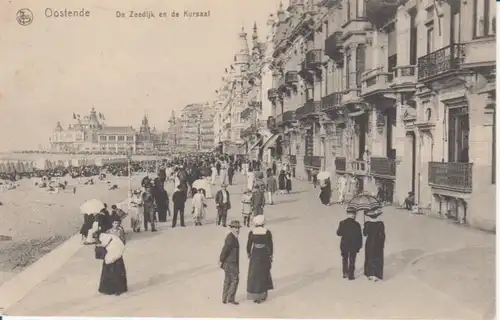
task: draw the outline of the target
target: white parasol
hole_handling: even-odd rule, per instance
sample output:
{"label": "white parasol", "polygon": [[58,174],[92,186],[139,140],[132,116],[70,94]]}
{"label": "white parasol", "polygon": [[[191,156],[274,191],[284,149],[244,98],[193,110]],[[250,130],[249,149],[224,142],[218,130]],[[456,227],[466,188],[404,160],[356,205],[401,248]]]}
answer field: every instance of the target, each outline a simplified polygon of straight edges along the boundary
{"label": "white parasol", "polygon": [[80,207],[81,212],[85,214],[96,214],[100,212],[101,210],[105,208],[104,203],[101,201],[96,199],[92,199],[87,201],[83,204]]}
{"label": "white parasol", "polygon": [[326,171],[323,171],[318,173],[317,178],[319,180],[325,180],[331,177],[330,173]]}
{"label": "white parasol", "polygon": [[199,179],[199,180],[194,181],[192,185],[193,188],[200,189],[209,190],[208,182],[207,181],[203,179]]}

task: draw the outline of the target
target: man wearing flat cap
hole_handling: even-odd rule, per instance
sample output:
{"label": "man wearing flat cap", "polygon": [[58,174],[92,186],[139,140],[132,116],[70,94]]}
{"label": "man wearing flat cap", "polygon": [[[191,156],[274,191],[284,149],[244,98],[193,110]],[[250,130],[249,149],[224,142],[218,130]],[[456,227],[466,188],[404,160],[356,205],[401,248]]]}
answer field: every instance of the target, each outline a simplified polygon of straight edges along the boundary
{"label": "man wearing flat cap", "polygon": [[220,190],[216,193],[215,200],[217,211],[218,211],[216,224],[219,225],[223,224],[221,225],[226,228],[226,223],[228,211],[229,210],[231,209],[231,205],[229,193],[227,190],[227,184],[223,183],[221,186],[221,190]]}
{"label": "man wearing flat cap", "polygon": [[222,302],[225,304],[229,303],[235,305],[240,304],[235,299],[236,294],[239,282],[239,244],[238,237],[240,230],[240,221],[232,220],[229,225],[231,231],[226,237],[225,242],[220,255],[219,264],[224,271],[225,275],[223,287],[223,291]]}
{"label": "man wearing flat cap", "polygon": [[360,224],[356,220],[356,210],[353,208],[347,208],[347,218],[341,221],[340,222],[337,231],[337,235],[341,238],[340,247],[342,259],[342,264],[343,278],[347,278],[350,280],[354,280],[355,264],[357,254],[362,247],[363,238]]}

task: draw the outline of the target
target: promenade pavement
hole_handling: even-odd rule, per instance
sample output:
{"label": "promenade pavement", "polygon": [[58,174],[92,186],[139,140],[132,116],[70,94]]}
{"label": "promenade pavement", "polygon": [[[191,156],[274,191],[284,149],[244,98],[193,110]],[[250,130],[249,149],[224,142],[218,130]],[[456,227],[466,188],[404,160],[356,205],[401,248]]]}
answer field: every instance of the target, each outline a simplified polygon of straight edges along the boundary
{"label": "promenade pavement", "polygon": [[[209,201],[208,223],[201,227],[194,227],[188,214],[187,228],[171,228],[169,223],[162,225],[157,233],[130,234],[124,258],[127,270],[129,292],[119,297],[100,295],[97,290],[102,262],[94,259],[93,247],[82,247],[57,271],[41,283],[20,301],[5,312],[12,316],[129,316],[198,317],[359,318],[493,319],[495,296],[494,235],[425,216],[412,216],[408,212],[387,207],[383,216],[386,225],[385,280],[374,284],[363,277],[364,250],[357,256],[357,279],[353,281],[342,280],[339,241],[335,233],[339,221],[345,218],[344,208],[339,205],[322,206],[317,197],[319,191],[306,182],[294,181],[294,193],[277,197],[277,204],[265,208],[268,229],[272,230],[275,247],[274,262],[272,271],[275,287],[265,304],[257,305],[246,299],[246,278],[248,262],[245,249],[248,229],[242,228],[240,237],[241,253],[240,285],[236,299],[242,303],[238,306],[221,304],[221,292],[223,273],[216,265],[227,229],[214,225],[215,211],[213,200]],[[228,219],[240,219],[239,200],[243,185],[229,186],[233,206]]]}

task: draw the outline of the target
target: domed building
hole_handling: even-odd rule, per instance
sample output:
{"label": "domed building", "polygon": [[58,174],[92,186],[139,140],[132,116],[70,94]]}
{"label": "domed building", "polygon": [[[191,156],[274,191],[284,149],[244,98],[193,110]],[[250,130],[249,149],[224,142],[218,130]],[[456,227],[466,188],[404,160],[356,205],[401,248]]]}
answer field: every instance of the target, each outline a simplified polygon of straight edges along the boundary
{"label": "domed building", "polygon": [[145,114],[140,129],[136,130],[131,126],[106,126],[104,115],[96,112],[95,108],[92,108],[88,116],[81,117],[81,116],[73,113],[73,122],[65,130],[59,120],[49,140],[50,150],[52,152],[72,153],[85,152],[119,154],[125,154],[130,147],[135,154],[147,154],[162,151],[164,134],[150,128],[148,119]]}

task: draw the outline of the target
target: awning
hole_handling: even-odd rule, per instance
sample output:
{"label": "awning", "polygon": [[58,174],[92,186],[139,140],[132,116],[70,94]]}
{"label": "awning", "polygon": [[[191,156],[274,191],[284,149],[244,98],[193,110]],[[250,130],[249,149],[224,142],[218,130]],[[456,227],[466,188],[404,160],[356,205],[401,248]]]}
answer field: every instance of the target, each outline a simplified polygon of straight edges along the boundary
{"label": "awning", "polygon": [[277,140],[281,135],[281,133],[278,133],[271,136],[271,137],[267,139],[265,143],[263,144],[262,149],[264,149],[264,150],[274,145]]}
{"label": "awning", "polygon": [[262,144],[263,139],[261,136],[252,146],[249,150],[251,151],[257,148],[257,146],[260,146],[258,145]]}

